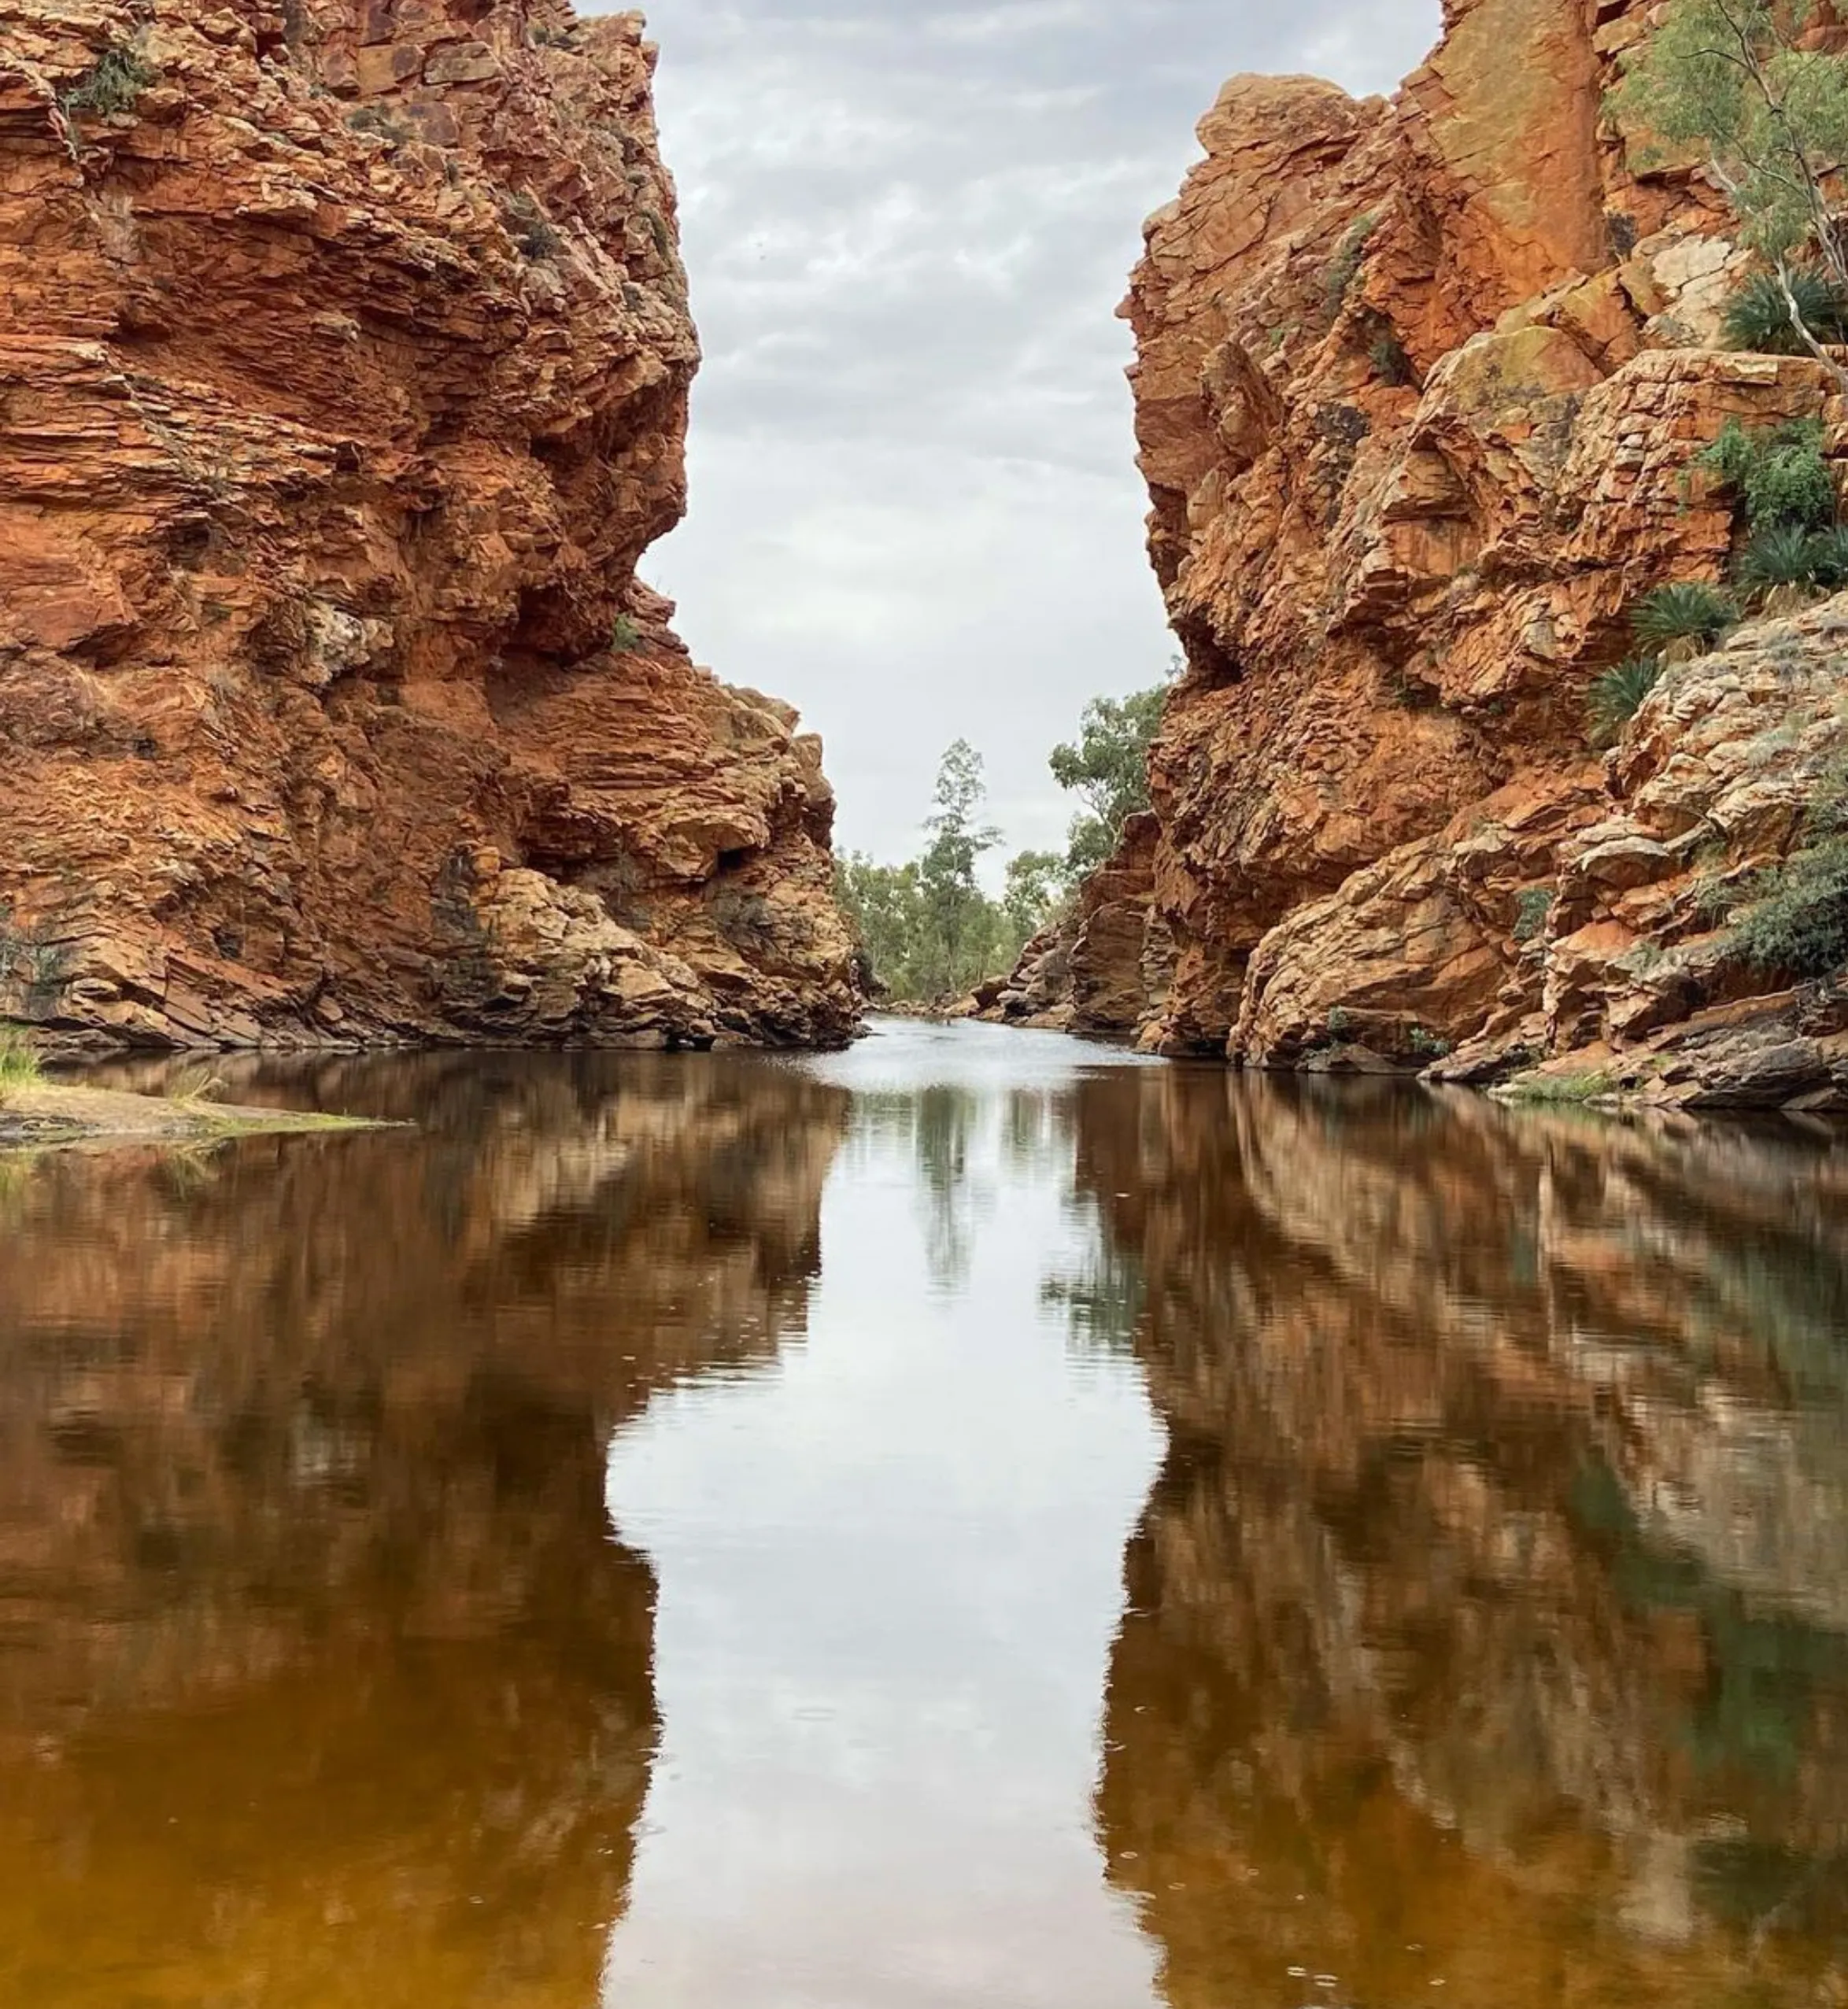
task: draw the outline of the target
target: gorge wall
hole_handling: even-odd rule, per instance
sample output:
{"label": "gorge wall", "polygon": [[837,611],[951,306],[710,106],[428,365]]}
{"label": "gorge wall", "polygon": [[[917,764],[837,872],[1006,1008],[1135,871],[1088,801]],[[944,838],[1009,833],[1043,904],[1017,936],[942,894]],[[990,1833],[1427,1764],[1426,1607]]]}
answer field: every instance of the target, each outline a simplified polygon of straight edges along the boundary
{"label": "gorge wall", "polygon": [[830,894],[831,800],[817,744],[786,707],[696,668],[635,564],[683,511],[686,397],[698,353],[651,102],[654,53],[632,13],[578,23],[562,0],[0,0],[0,1014],[65,1035],[157,1046],[366,1040],[839,1043],[859,1018],[850,943]]}
{"label": "gorge wall", "polygon": [[1043,940],[996,1006],[1267,1067],[1444,1067],[1458,1077],[1488,1080],[1547,1056],[1588,1051],[1672,1099],[1840,1102],[1848,1085],[1842,1013],[1831,995],[1780,992],[1728,953],[1713,896],[1796,844],[1818,778],[1845,743],[1832,664],[1848,615],[1839,602],[1739,630],[1721,652],[1671,670],[1612,752],[1595,749],[1586,729],[1590,686],[1630,651],[1630,612],[1665,582],[1721,577],[1735,532],[1731,500],[1694,460],[1724,426],[1819,415],[1839,455],[1848,415],[1821,364],[1722,350],[1721,310],[1752,261],[1717,197],[1687,165],[1648,172],[1605,101],[1652,9],[1632,0],[1447,0],[1442,45],[1390,104],[1307,79],[1234,79],[1199,127],[1205,153],[1176,202],[1152,218],[1129,301],[1140,456],[1153,501],[1149,548],[1188,663],[1151,758],[1155,813],[1057,936]]}

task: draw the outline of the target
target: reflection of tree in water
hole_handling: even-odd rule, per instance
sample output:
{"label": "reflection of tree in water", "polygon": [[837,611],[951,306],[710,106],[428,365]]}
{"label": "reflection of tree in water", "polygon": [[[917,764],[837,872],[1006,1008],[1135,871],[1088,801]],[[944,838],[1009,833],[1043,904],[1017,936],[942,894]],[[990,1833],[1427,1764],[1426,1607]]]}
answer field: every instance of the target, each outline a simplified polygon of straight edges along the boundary
{"label": "reflection of tree in water", "polygon": [[1072,1209],[1073,1222],[1088,1244],[1082,1257],[1063,1272],[1048,1277],[1040,1287],[1043,1303],[1063,1310],[1068,1323],[1073,1345],[1081,1351],[1108,1353],[1129,1351],[1146,1302],[1144,1280],[1139,1258],[1112,1243],[1096,1213],[1079,1205]]}
{"label": "reflection of tree in water", "polygon": [[1848,1398],[1839,1372],[1848,1243],[1848,1152],[1722,1131],[1687,1138],[1388,1093],[1286,1087],[1177,1073],[1089,1082],[1078,1098],[1080,1181],[1147,1278],[1137,1346],[1172,1437],[1168,1464],[1128,1557],[1129,1608],[1113,1660],[1099,1816],[1110,1858],[1164,1944],[1174,2009],[1281,2000],[1286,1964],[1338,1976],[1341,2000],[1419,2000],[1442,1978],[1452,2000],[1801,2004],[1848,1999]]}
{"label": "reflection of tree in water", "polygon": [[926,1263],[931,1281],[940,1290],[957,1290],[967,1281],[976,1223],[977,1196],[972,1184],[972,1152],[984,1106],[982,1099],[969,1089],[941,1084],[915,1090],[861,1091],[854,1097],[855,1130],[859,1139],[907,1156],[915,1169],[922,1206]]}

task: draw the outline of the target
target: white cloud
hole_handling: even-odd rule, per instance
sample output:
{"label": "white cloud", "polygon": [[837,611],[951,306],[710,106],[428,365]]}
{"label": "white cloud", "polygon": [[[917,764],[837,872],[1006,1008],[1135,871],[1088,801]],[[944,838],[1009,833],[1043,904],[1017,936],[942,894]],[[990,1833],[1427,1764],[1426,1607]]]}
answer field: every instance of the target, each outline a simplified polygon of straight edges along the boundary
{"label": "white cloud", "polygon": [[1151,681],[1172,652],[1140,546],[1145,499],[1133,466],[1126,331],[1114,316],[1148,212],[1170,198],[1196,150],[1192,131],[1225,76],[1239,69],[1325,71],[1353,90],[1388,90],[1436,38],[1439,0],[1027,0],[922,9],[907,0],[656,0],[663,142],[682,190],[687,258],[708,362],[693,404],[692,518],[646,568],[682,604],[682,632],[722,675],[789,697],[828,738],[845,842],[895,856],[912,848],[941,748],[966,735],[987,753],[996,815],[1015,845],[1053,840],[1070,814],[1044,763],[1088,696]]}

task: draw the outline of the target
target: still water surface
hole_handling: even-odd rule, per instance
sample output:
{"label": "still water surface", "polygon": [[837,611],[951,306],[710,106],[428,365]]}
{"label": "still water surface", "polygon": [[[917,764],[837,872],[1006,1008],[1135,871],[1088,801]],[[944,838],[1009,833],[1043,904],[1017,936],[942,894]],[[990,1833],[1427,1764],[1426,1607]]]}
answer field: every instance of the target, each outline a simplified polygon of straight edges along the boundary
{"label": "still water surface", "polygon": [[1139,1063],[1047,1036],[896,1025],[841,1058],[438,1056],[246,1066],[236,1094],[416,1119],[416,1130],[0,1162],[0,2004],[80,2009],[1297,2009],[1439,2003],[1737,2009],[1848,2003],[1848,1143],[1824,1131],[1638,1128],[1369,1084],[1278,1084]]}

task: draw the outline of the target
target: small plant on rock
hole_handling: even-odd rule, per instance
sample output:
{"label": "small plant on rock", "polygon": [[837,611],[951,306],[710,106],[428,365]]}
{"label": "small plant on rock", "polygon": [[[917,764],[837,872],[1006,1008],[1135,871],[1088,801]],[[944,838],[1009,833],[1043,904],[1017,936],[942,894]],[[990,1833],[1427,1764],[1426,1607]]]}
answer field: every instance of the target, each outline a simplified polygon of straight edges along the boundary
{"label": "small plant on rock", "polygon": [[1388,327],[1376,336],[1369,345],[1369,356],[1375,372],[1384,383],[1393,387],[1406,387],[1414,383],[1414,373],[1409,356],[1395,331]]}
{"label": "small plant on rock", "polygon": [[1834,478],[1824,452],[1824,433],[1820,420],[1808,418],[1749,430],[1730,418],[1715,441],[1698,458],[1696,464],[1713,472],[1735,493],[1747,525],[1754,530],[1783,524],[1820,530],[1834,523],[1839,506]]}
{"label": "small plant on rock", "polygon": [[1664,674],[1665,666],[1659,658],[1634,656],[1602,674],[1592,685],[1587,702],[1593,744],[1601,747],[1613,746]]}
{"label": "small plant on rock", "polygon": [[545,262],[556,260],[564,249],[564,238],[536,198],[528,190],[506,193],[501,202],[502,219],[509,235],[529,262]]}
{"label": "small plant on rock", "polygon": [[58,104],[68,118],[87,115],[108,118],[131,109],[142,91],[154,80],[154,74],[131,48],[117,46],[107,49],[95,63],[59,96]]}
{"label": "small plant on rock", "polygon": [[623,655],[633,653],[641,647],[643,638],[641,630],[633,619],[626,613],[619,615],[613,624],[609,646],[614,653]]}
{"label": "small plant on rock", "polygon": [[1817,582],[1820,554],[1819,535],[1795,524],[1775,524],[1754,532],[1741,551],[1733,567],[1734,580],[1744,593],[1771,594],[1789,589],[1813,588]]}
{"label": "small plant on rock", "polygon": [[[1726,305],[1721,334],[1728,348],[1766,354],[1798,355],[1808,351],[1782,283],[1775,273],[1758,273],[1744,281]],[[1807,269],[1795,269],[1789,274],[1789,284],[1802,323],[1820,340],[1839,341],[1848,329],[1848,301],[1827,275]]]}
{"label": "small plant on rock", "polygon": [[23,1034],[13,1029],[0,1025],[0,1101],[10,1091],[31,1086],[39,1080],[41,1069],[36,1052]]}
{"label": "small plant on rock", "polygon": [[1709,647],[1738,622],[1738,610],[1731,597],[1720,587],[1704,582],[1684,581],[1656,589],[1640,602],[1632,617],[1632,629],[1639,641],[1650,648],[1665,648],[1687,642]]}
{"label": "small plant on rock", "polygon": [[1524,944],[1539,940],[1546,931],[1554,903],[1554,893],[1546,887],[1537,886],[1525,888],[1517,899],[1513,938],[1516,943]]}
{"label": "small plant on rock", "polygon": [[1366,246],[1378,227],[1380,220],[1377,212],[1369,212],[1358,218],[1344,235],[1323,275],[1323,306],[1325,319],[1331,325],[1337,319],[1363,262]]}

